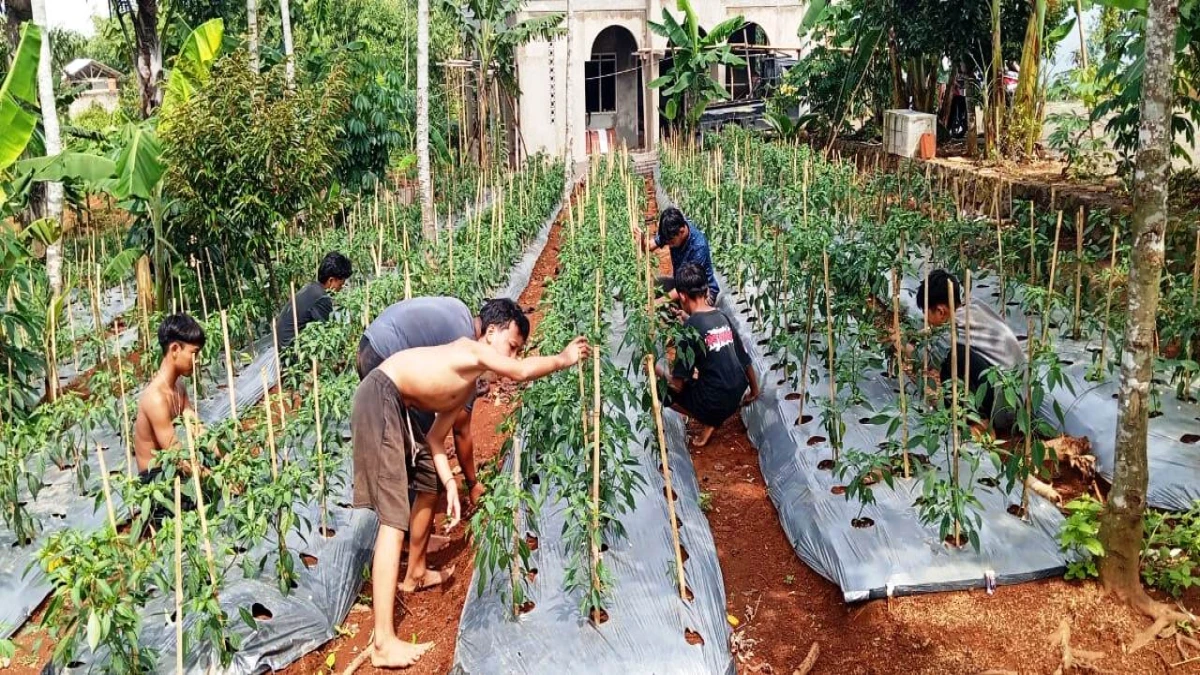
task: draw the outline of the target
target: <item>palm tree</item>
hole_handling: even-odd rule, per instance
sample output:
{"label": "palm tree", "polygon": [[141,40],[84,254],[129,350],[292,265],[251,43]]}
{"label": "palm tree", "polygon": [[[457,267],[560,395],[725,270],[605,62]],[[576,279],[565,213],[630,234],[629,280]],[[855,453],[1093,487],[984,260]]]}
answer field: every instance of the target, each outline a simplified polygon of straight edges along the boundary
{"label": "palm tree", "polygon": [[709,103],[730,97],[725,89],[710,73],[713,65],[745,66],[746,62],[734,53],[728,42],[731,35],[746,24],[742,16],[733,17],[719,24],[709,34],[701,35],[698,20],[688,0],[678,0],[678,9],[684,13],[682,24],[664,7],[662,24],[650,22],[651,29],[657,34],[667,38],[673,51],[670,70],[647,85],[654,89],[661,88],[668,101],[663,115],[673,122],[681,111],[685,113],[685,124],[688,129],[693,128]]}
{"label": "palm tree", "polygon": [[488,102],[493,99],[510,104],[520,93],[516,61],[517,48],[536,40],[550,40],[562,34],[563,14],[554,14],[517,21],[515,17],[521,10],[525,0],[443,0],[463,39],[467,53],[473,53],[477,65],[475,94],[476,98],[478,155],[481,166],[486,167],[488,163],[487,135],[488,121]]}
{"label": "palm tree", "polygon": [[290,4],[289,0],[279,0],[280,9],[285,60],[286,78],[289,87],[294,85],[295,73],[294,55],[291,20],[290,13]]}
{"label": "palm tree", "polygon": [[248,28],[248,41],[249,65],[252,72],[259,73],[258,14],[258,5],[257,0],[246,0],[246,4]]}
{"label": "palm tree", "polygon": [[431,179],[429,140],[430,135],[429,118],[429,0],[418,0],[417,19],[417,135],[418,177],[421,205],[422,231],[427,238],[432,239],[436,234],[432,215],[433,203]]}
{"label": "palm tree", "polygon": [[[60,132],[55,104],[49,31],[46,15],[45,0],[32,0],[33,21],[40,27],[45,38],[41,43],[41,54],[38,66],[38,81],[39,103],[42,114],[45,152],[48,157],[59,154],[62,150]],[[62,292],[61,253],[59,243],[55,240],[47,247],[46,256],[47,274],[55,297]],[[63,187],[61,182],[55,181],[47,183],[45,216],[60,224],[62,219],[63,209]]]}

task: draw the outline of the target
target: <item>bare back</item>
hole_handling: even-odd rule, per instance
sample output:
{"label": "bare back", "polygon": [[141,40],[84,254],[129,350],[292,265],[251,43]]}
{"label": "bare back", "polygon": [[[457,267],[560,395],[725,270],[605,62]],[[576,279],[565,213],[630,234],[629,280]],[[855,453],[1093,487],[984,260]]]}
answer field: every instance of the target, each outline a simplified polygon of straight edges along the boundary
{"label": "bare back", "polygon": [[159,374],[151,381],[139,399],[137,415],[134,428],[134,450],[139,472],[148,471],[151,462],[158,451],[171,447],[175,442],[174,423],[191,405],[181,379],[172,384],[166,382]]}
{"label": "bare back", "polygon": [[392,355],[378,367],[397,387],[405,404],[433,413],[447,413],[461,409],[475,390],[477,378],[487,370],[478,356],[479,344],[463,337],[451,343],[439,346],[407,349]]}

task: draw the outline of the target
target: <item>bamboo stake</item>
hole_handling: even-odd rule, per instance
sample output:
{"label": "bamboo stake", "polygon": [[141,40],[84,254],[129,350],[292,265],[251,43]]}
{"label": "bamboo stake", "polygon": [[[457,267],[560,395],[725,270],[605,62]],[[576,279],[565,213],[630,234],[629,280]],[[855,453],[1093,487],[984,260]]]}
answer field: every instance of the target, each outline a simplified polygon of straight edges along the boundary
{"label": "bamboo stake", "polygon": [[[951,412],[952,426],[952,432],[951,436],[952,446],[951,470],[953,483],[957,490],[959,483],[959,425],[958,402],[958,380],[957,325],[953,281],[947,280],[949,294],[950,326],[951,343],[950,354],[951,362],[952,408]],[[958,545],[960,541],[960,521],[955,517],[954,522],[954,545]]]}
{"label": "bamboo stake", "polygon": [[924,287],[924,299],[922,315],[923,329],[923,336],[926,342],[922,350],[922,371],[921,375],[922,389],[922,399],[928,403],[929,395],[928,379],[929,365],[929,346],[928,342],[930,330],[928,318],[929,306],[929,285],[930,273],[929,264],[925,264],[923,289]]}
{"label": "bamboo stake", "polygon": [[190,421],[185,418],[184,427],[188,445],[192,478],[197,500],[196,507],[200,517],[201,533],[206,555],[207,566],[212,586],[215,590],[218,585],[215,562],[211,541],[209,537],[208,523],[204,498],[200,479],[201,467],[195,447],[195,441]]}
{"label": "bamboo stake", "polygon": [[202,302],[202,309],[205,323],[208,321],[209,314],[206,296],[204,289],[203,277],[199,261],[193,258],[193,267],[196,274],[199,290]]}
{"label": "bamboo stake", "polygon": [[298,313],[296,299],[295,281],[293,280],[289,282],[290,288],[290,302],[292,310],[293,328],[293,341],[299,337],[300,329],[298,323]]}
{"label": "bamboo stake", "polygon": [[1117,254],[1118,231],[1119,225],[1114,224],[1112,232],[1109,275],[1107,287],[1104,323],[1101,331],[1102,341],[1098,364],[1102,367],[1105,363],[1113,293],[1113,288],[1115,281]]}
{"label": "bamboo stake", "polygon": [[[513,506],[513,521],[514,525],[512,545],[513,549],[511,567],[511,578],[514,602],[512,607],[514,619],[519,613],[519,606],[515,603],[516,591],[520,583],[520,560],[519,549],[521,537],[519,524],[520,514],[519,500]],[[519,493],[522,487],[521,472],[521,462],[522,456],[520,435],[513,435],[513,463],[512,475],[514,492]]]}
{"label": "bamboo stake", "polygon": [[[829,372],[828,372],[830,395],[830,407],[836,406],[837,398],[836,372],[834,356],[834,344],[833,323],[831,307],[831,291],[828,250],[824,250],[823,255],[825,302],[825,315],[827,330],[827,348]],[[839,460],[839,447],[842,439],[833,440],[835,435],[831,429],[831,443],[833,451],[833,459],[835,463]]]}
{"label": "bamboo stake", "polygon": [[1045,343],[1048,339],[1048,333],[1051,320],[1050,314],[1052,297],[1054,293],[1056,272],[1059,250],[1059,238],[1063,217],[1062,212],[1059,210],[1055,234],[1055,239],[1053,249],[1049,279],[1048,291],[1044,305],[1042,321],[1042,332],[1041,339]]}
{"label": "bamboo stake", "polygon": [[320,410],[320,392],[317,360],[313,357],[312,364],[314,411],[316,432],[316,442],[319,486],[320,494],[320,524],[322,536],[328,537],[326,497],[326,484],[323,449],[323,437],[322,418]]}
{"label": "bamboo stake", "polygon": [[1037,281],[1036,248],[1036,205],[1031,201],[1030,206],[1029,243],[1029,279],[1031,285],[1036,285]]}
{"label": "bamboo stake", "polygon": [[[1031,318],[1027,318],[1027,362],[1025,384],[1025,398],[1026,414],[1031,426],[1033,418],[1032,399],[1033,360],[1034,346],[1033,322]],[[1022,481],[1021,516],[1023,520],[1028,520],[1029,491],[1027,478]],[[1028,465],[1032,456],[1032,429],[1025,429],[1024,448],[1024,459],[1027,469],[1032,470]]]}
{"label": "bamboo stake", "polygon": [[1072,338],[1078,340],[1080,336],[1081,308],[1081,296],[1083,265],[1083,241],[1085,221],[1083,207],[1080,206],[1077,214],[1076,225],[1075,291],[1072,333]]}
{"label": "bamboo stake", "polygon": [[810,357],[815,308],[815,285],[809,280],[808,287],[808,292],[805,335],[805,346],[800,373],[799,412],[797,423],[802,423],[807,395],[808,366]]}
{"label": "bamboo stake", "polygon": [[1000,220],[997,216],[995,223],[997,246],[997,267],[999,279],[999,308],[1001,313],[1005,313],[1006,299],[1006,285],[1004,271],[1003,239]]}
{"label": "bamboo stake", "polygon": [[[206,248],[205,253],[210,269],[210,274],[213,284],[214,294],[218,310],[224,309],[220,293],[219,286],[217,282],[215,271],[215,266],[212,261],[210,250]],[[241,291],[241,287],[239,283],[239,291]]]}
{"label": "bamboo stake", "polygon": [[260,369],[260,375],[264,389],[263,402],[267,432],[268,445],[270,454],[272,478],[273,482],[278,481],[278,465],[276,444],[268,384],[265,369]]}
{"label": "bamboo stake", "polygon": [[1192,285],[1192,296],[1193,306],[1200,305],[1200,227],[1197,227],[1194,257]]}
{"label": "bamboo stake", "polygon": [[183,529],[182,516],[182,506],[180,476],[176,475],[174,482],[175,528],[174,536],[175,556],[174,564],[175,584],[175,626],[176,648],[176,675],[183,675],[184,671],[183,603],[184,599],[182,564],[182,533]]}
{"label": "bamboo stake", "polygon": [[68,324],[72,346],[72,359],[75,372],[77,376],[80,372],[80,364],[79,351],[75,327],[75,323],[73,315],[73,303],[65,300],[64,303],[67,309]]}
{"label": "bamboo stake", "polygon": [[225,310],[221,310],[220,316],[226,366],[226,374],[228,394],[231,409],[230,413],[236,422],[238,416],[236,402],[235,381],[233,371],[233,364],[228,331],[227,315]]}
{"label": "bamboo stake", "polygon": [[133,442],[129,417],[127,396],[123,378],[123,369],[119,343],[114,348],[117,374],[117,378],[122,420],[122,437],[125,447],[127,473],[131,478],[135,472],[133,461]]}
{"label": "bamboo stake", "polygon": [[592,355],[593,360],[593,405],[592,416],[594,445],[593,450],[592,493],[591,491],[592,521],[591,550],[592,556],[592,590],[599,590],[600,582],[598,575],[598,568],[600,552],[598,542],[600,534],[599,527],[600,456],[601,440],[600,418],[601,414],[600,365],[600,350],[597,344]]}
{"label": "bamboo stake", "polygon": [[964,322],[965,346],[967,357],[964,369],[964,386],[969,388],[971,379],[970,380],[971,328],[970,318],[971,314],[971,298],[972,294],[971,271],[969,267],[965,270],[964,292],[963,307],[965,313]]}
{"label": "bamboo stake", "polygon": [[588,422],[589,415],[588,408],[588,402],[586,392],[584,369],[582,362],[580,362],[577,367],[580,397],[581,425],[583,442],[586,444],[589,437]]}
{"label": "bamboo stake", "polygon": [[118,532],[118,527],[115,515],[115,510],[112,498],[109,477],[103,450],[98,443],[95,448],[99,464],[102,490],[106,505],[108,520],[115,536]]}
{"label": "bamboo stake", "polygon": [[674,503],[674,493],[661,409],[657,389],[657,377],[653,355],[647,355],[645,362],[649,380],[653,414],[654,416],[666,490],[666,497],[673,542],[676,565],[676,573],[681,600],[686,600],[686,588],[681,545]]}
{"label": "bamboo stake", "polygon": [[[282,393],[282,370],[277,328],[274,321],[271,322],[272,332],[272,336],[275,353],[275,369],[277,380],[280,386],[280,390]],[[282,397],[280,397],[279,403],[280,425],[281,430],[286,427],[286,417]]]}
{"label": "bamboo stake", "polygon": [[899,270],[893,266],[892,273],[893,332],[898,378],[900,415],[902,428],[902,449],[904,477],[909,478],[911,474],[908,448],[909,442],[909,435],[907,413],[907,403],[905,387],[905,362],[900,329],[900,306],[899,293],[900,281]]}

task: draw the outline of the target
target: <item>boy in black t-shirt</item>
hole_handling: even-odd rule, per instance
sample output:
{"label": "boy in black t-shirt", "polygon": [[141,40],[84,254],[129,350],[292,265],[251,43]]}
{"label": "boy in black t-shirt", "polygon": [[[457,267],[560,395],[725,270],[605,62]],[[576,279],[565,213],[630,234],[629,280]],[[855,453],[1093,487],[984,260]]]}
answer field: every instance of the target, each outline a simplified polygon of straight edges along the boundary
{"label": "boy in black t-shirt", "polygon": [[[726,316],[710,304],[707,278],[704,269],[699,265],[689,262],[675,271],[675,286],[681,306],[689,316],[686,322],[691,334],[677,345],[675,364],[668,380],[669,393],[665,403],[677,411],[698,421],[703,427],[692,443],[697,447],[705,446],[715,429],[742,407],[756,399],[759,393],[757,377],[739,336]],[[660,369],[660,376],[669,376]]]}

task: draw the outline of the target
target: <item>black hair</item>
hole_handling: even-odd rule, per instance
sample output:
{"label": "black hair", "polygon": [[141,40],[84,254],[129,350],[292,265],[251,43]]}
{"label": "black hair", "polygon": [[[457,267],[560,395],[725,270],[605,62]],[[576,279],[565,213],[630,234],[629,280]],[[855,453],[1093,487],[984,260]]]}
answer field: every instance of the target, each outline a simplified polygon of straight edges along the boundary
{"label": "black hair", "polygon": [[530,328],[529,320],[517,303],[507,298],[495,298],[486,301],[480,311],[479,316],[481,324],[481,333],[486,333],[489,326],[496,326],[499,330],[507,327],[509,323],[515,322],[523,339],[528,339]]}
{"label": "black hair", "polygon": [[206,335],[200,324],[192,317],[183,313],[178,313],[166,317],[159,326],[157,334],[162,353],[166,354],[171,344],[180,343],[195,346],[201,350],[206,342]]}
{"label": "black hair", "polygon": [[352,273],[352,263],[345,255],[335,251],[327,254],[322,260],[318,268],[318,283],[325,284],[329,279],[348,280]]}
{"label": "black hair", "polygon": [[705,296],[709,293],[707,274],[703,267],[696,263],[686,263],[676,270],[674,278],[676,292],[692,299]]}
{"label": "black hair", "polygon": [[926,283],[929,283],[928,294],[929,307],[950,306],[950,296],[948,286],[948,282],[953,285],[954,307],[957,308],[961,306],[961,289],[959,281],[951,274],[942,269],[937,269],[930,272],[927,281],[923,281],[918,288],[916,298],[918,309],[926,310],[925,302],[926,298]]}
{"label": "black hair", "polygon": [[677,208],[673,207],[669,207],[660,214],[658,235],[659,239],[664,245],[675,238],[683,229],[688,224],[681,211]]}

